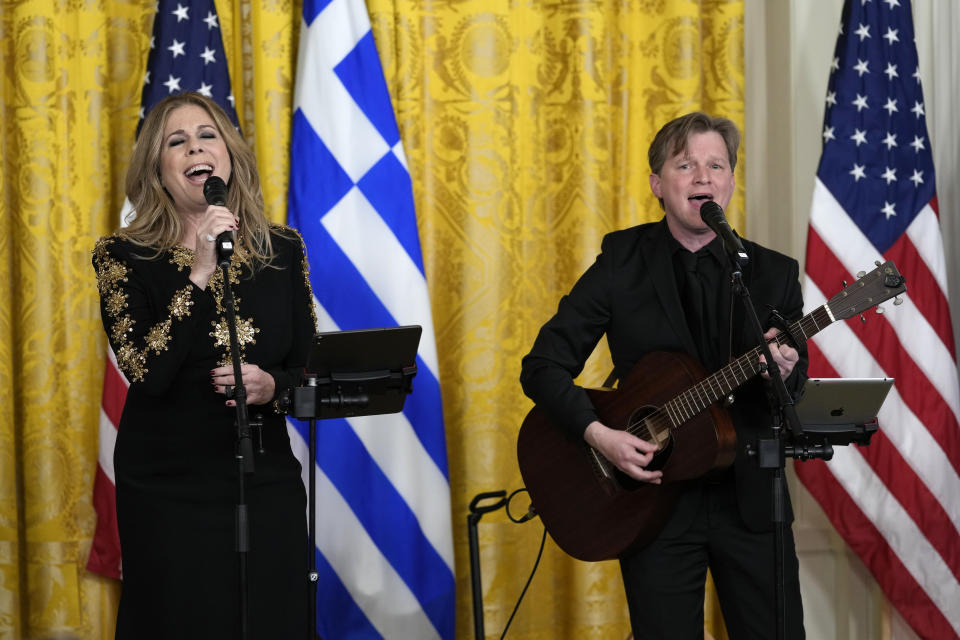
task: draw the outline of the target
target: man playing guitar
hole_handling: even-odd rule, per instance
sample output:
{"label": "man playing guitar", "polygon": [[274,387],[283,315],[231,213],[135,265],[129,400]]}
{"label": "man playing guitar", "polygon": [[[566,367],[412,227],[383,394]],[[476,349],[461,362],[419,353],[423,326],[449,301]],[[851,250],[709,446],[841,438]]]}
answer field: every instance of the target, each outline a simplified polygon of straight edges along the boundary
{"label": "man playing guitar", "polygon": [[[567,437],[586,442],[631,482],[660,484],[664,473],[655,457],[668,445],[603,423],[586,390],[572,383],[601,337],[606,333],[617,376],[624,379],[643,357],[654,352],[686,353],[711,373],[756,345],[731,290],[728,261],[720,238],[701,220],[700,207],[709,199],[726,209],[734,190],[734,170],[740,135],[732,121],[693,112],[669,122],[656,135],[649,150],[651,189],[666,214],[660,221],[614,232],[604,237],[600,255],[559,304],[557,313],[542,327],[530,353],[523,359],[521,381],[524,391]],[[774,533],[769,470],[763,470],[747,455],[745,446],[770,433],[772,416],[760,376],[741,385],[727,410],[737,438],[721,471],[669,484],[670,509],[649,539],[618,554],[635,638],[703,638],[703,600],[707,568],[712,572],[728,631],[733,639],[775,637]],[[743,239],[749,260],[742,273],[760,320],[770,327],[773,308],[792,323],[803,315],[798,261]],[[786,530],[784,576],[787,638],[804,638],[797,561],[792,533]],[[790,393],[797,393],[806,379],[806,348],[772,343],[771,352]],[[653,382],[666,371],[640,371]],[[773,327],[765,335],[769,339],[778,332]],[[793,521],[787,498],[787,522]]]}

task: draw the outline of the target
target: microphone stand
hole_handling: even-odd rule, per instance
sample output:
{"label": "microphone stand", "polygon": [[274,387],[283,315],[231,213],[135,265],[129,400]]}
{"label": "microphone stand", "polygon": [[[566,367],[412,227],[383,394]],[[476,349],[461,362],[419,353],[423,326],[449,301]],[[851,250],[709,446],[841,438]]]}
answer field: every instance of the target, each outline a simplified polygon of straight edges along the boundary
{"label": "microphone stand", "polygon": [[773,359],[767,340],[763,336],[764,331],[754,308],[749,291],[743,282],[741,265],[747,262],[728,250],[732,272],[731,279],[733,291],[739,295],[754,336],[765,357],[770,378],[768,382],[768,396],[773,410],[772,439],[758,441],[759,467],[773,469],[772,492],[775,538],[775,591],[776,603],[775,620],[777,640],[785,639],[786,611],[784,575],[784,548],[785,504],[784,481],[785,447],[783,439],[784,422],[794,437],[802,436],[802,429],[795,410],[794,402],[783,381],[778,366]]}
{"label": "microphone stand", "polygon": [[234,377],[233,393],[228,393],[227,398],[232,397],[236,403],[236,460],[238,467],[238,498],[235,510],[236,548],[238,556],[239,582],[239,607],[240,639],[245,640],[249,637],[248,616],[247,561],[250,548],[249,520],[245,492],[245,476],[255,472],[252,432],[253,426],[261,427],[258,419],[253,425],[249,418],[246,393],[242,378],[238,337],[237,336],[235,302],[229,271],[233,247],[233,242],[228,243],[218,243],[218,261],[223,277],[224,299],[230,342],[230,348]]}
{"label": "microphone stand", "polygon": [[[507,504],[506,490],[478,493],[470,503],[467,517],[469,553],[470,557],[471,579],[475,640],[484,640],[485,636],[481,571],[477,525],[484,514],[497,510]],[[481,501],[497,499],[495,503],[481,505]]]}

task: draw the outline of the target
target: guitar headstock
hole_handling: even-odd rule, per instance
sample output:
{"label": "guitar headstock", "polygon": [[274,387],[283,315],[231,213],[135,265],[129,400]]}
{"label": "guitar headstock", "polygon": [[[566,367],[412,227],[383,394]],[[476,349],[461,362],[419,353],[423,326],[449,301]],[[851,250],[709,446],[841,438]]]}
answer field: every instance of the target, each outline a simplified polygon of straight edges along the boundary
{"label": "guitar headstock", "polygon": [[831,298],[827,305],[836,320],[850,318],[906,291],[905,278],[900,274],[892,260],[882,263],[878,263],[876,268],[870,272],[860,277]]}

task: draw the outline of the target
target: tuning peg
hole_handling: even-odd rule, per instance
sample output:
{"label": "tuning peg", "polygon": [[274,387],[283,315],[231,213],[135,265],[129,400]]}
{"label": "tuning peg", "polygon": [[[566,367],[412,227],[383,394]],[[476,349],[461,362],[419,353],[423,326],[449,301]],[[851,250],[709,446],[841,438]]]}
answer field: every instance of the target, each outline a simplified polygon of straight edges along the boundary
{"label": "tuning peg", "polygon": [[862,324],[866,324],[866,320],[863,314],[862,313],[859,315],[860,321],[861,319]]}
{"label": "tuning peg", "polygon": [[893,304],[895,305],[893,306],[898,306],[902,304],[903,303],[903,299],[898,295],[899,296],[895,296]]}
{"label": "tuning peg", "polygon": [[875,310],[875,311],[878,315],[882,315],[885,313],[885,309],[881,306],[878,305]]}
{"label": "tuning peg", "polygon": [[846,288],[848,283],[847,282],[844,278],[843,280],[841,280],[843,289],[844,288]]}
{"label": "tuning peg", "polygon": [[856,275],[857,279],[859,279],[863,278],[866,274],[866,272],[864,271],[859,271]]}

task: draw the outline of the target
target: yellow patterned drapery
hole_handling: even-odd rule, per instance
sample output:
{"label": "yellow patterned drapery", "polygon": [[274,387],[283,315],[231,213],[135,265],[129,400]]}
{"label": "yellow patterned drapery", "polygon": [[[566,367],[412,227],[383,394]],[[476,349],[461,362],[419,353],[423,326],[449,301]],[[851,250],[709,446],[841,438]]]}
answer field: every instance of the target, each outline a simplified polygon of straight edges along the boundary
{"label": "yellow patterned drapery", "polygon": [[117,589],[111,582],[85,573],[84,569],[95,519],[90,498],[97,448],[97,430],[104,341],[91,274],[90,249],[95,238],[109,229],[123,200],[117,171],[125,167],[136,122],[142,74],[141,60],[149,39],[142,36],[151,19],[147,3],[104,2],[99,5],[7,1],[0,3],[2,160],[0,268],[5,300],[0,305],[0,370],[3,418],[0,427],[0,638],[25,638],[63,636],[104,637],[112,631]]}
{"label": "yellow patterned drapery", "polygon": [[[596,255],[603,233],[660,217],[647,185],[646,149],[657,125],[693,108],[730,116],[743,126],[743,2],[718,0],[561,0],[519,3],[499,0],[368,0],[374,31],[396,108],[413,182],[437,338],[447,428],[458,589],[457,636],[473,637],[465,521],[467,503],[480,491],[521,486],[515,455],[515,433],[529,406],[517,383],[520,359],[561,296]],[[118,588],[83,570],[95,521],[89,499],[96,462],[100,388],[105,348],[89,256],[95,238],[116,226],[149,42],[154,0],[84,2],[0,0],[0,42],[3,175],[0,179],[0,281],[7,282],[0,307],[0,637],[111,637]],[[217,2],[242,128],[256,149],[271,219],[285,220],[290,118],[300,3],[278,0]],[[544,558],[509,635],[514,638],[625,638],[629,629],[618,571],[613,563],[588,565],[570,560],[548,540]],[[541,528],[538,521],[513,526],[500,511],[480,522],[486,631],[498,638],[537,554]],[[738,189],[728,215],[743,230],[743,162],[737,169]],[[610,363],[598,352],[580,380],[599,384]]]}
{"label": "yellow patterned drapery", "polygon": [[[458,581],[458,630],[465,634],[472,616],[466,534],[462,523],[470,498],[481,491],[522,486],[515,455],[516,430],[531,405],[518,388],[519,367],[541,324],[555,311],[558,299],[597,255],[602,234],[662,216],[648,186],[647,147],[658,127],[672,117],[697,109],[729,116],[743,128],[743,2],[642,0],[633,2],[531,2],[472,0],[444,4],[387,0],[369,3],[411,168],[428,280],[432,296],[448,433]],[[544,559],[509,634],[515,638],[624,638],[629,628],[617,564],[573,562],[548,541]],[[480,534],[486,633],[498,638],[537,554],[540,523],[516,526],[499,513],[481,520]],[[604,347],[580,377],[585,384],[600,385],[611,365]],[[743,163],[737,169],[738,189],[728,214],[743,229]],[[709,625],[714,636],[725,637],[721,625]]]}

